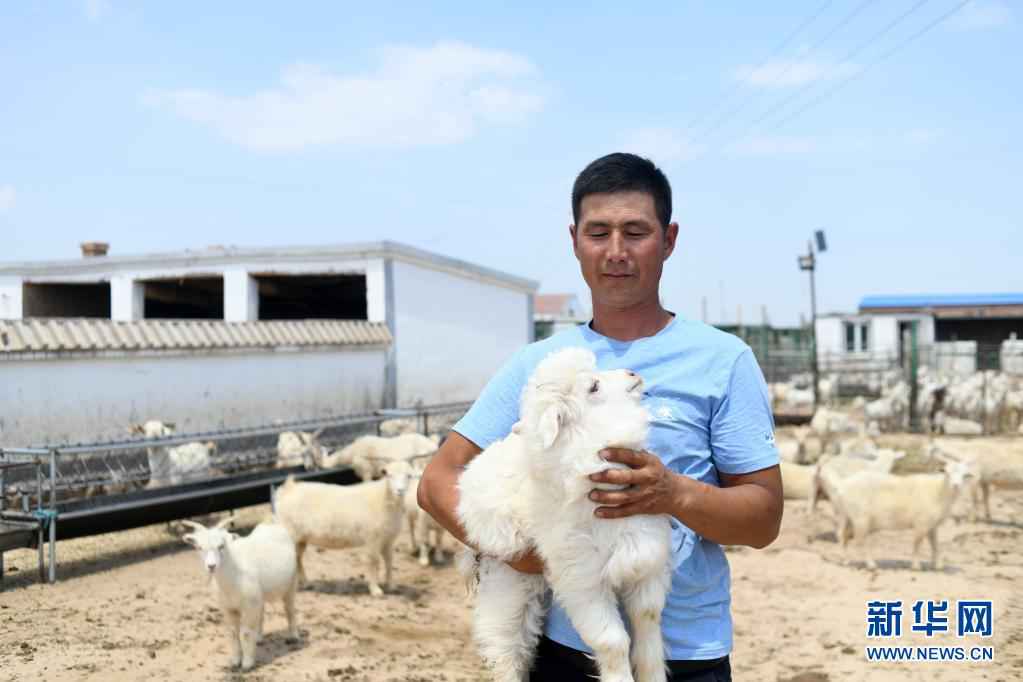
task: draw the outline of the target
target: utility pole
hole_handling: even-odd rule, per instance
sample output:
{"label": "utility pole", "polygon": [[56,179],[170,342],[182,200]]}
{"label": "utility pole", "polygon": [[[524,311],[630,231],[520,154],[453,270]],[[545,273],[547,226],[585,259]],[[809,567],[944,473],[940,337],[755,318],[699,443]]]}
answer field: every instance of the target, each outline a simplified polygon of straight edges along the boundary
{"label": "utility pole", "polygon": [[[811,363],[814,403],[815,411],[819,403],[819,369],[816,333],[816,303],[815,280],[816,257],[814,250],[813,240],[808,240],[807,247],[807,253],[797,257],[800,270],[809,271],[810,281],[811,309]],[[817,229],[815,236],[818,252],[826,252],[826,243],[823,231]]]}

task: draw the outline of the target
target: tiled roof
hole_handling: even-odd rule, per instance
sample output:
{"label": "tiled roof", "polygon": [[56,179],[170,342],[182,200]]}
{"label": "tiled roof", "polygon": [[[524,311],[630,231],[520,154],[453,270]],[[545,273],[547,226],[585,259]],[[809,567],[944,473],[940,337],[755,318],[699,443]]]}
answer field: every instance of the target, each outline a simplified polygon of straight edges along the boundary
{"label": "tiled roof", "polygon": [[562,315],[567,314],[567,310],[575,296],[571,294],[537,294],[534,298],[534,313],[538,315]]}
{"label": "tiled roof", "polygon": [[254,348],[337,345],[346,346],[391,344],[391,336],[385,324],[356,320],[308,320],[243,322],[233,323],[216,320],[145,320],[133,322],[119,322],[102,319],[74,318],[30,318],[22,320],[0,320],[0,354],[47,352],[173,350]]}

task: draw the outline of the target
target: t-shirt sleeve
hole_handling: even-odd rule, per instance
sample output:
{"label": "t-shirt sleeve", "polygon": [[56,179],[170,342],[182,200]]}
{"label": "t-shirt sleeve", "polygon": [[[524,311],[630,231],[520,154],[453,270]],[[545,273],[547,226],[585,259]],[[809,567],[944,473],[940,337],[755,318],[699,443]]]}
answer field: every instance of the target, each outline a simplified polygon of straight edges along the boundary
{"label": "t-shirt sleeve", "polygon": [[523,351],[520,350],[507,361],[490,380],[469,410],[454,426],[454,430],[483,449],[508,435],[519,416],[520,401],[521,393],[527,379],[527,373]]}
{"label": "t-shirt sleeve", "polygon": [[712,415],[710,426],[710,444],[713,461],[719,471],[728,474],[739,474],[750,473],[779,464],[779,456],[774,439],[774,423],[766,384],[761,371],[751,350],[747,347],[736,360],[733,366],[726,391]]}

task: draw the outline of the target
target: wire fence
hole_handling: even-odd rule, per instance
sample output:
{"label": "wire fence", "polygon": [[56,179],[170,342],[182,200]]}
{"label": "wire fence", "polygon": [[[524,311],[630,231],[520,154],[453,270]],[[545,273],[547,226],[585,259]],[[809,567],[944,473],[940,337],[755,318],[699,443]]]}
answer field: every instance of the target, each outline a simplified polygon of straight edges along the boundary
{"label": "wire fence", "polygon": [[[316,432],[316,442],[324,455],[348,444],[361,436],[413,432],[443,436],[472,403],[449,403],[398,410],[388,410],[244,428],[170,435],[158,438],[48,446],[30,449],[0,448],[0,510],[16,510],[24,512],[73,499],[91,499],[201,480],[227,479],[240,474],[285,466],[279,458],[278,439],[283,432],[301,433],[307,437]],[[169,479],[162,470],[169,461],[173,474]],[[54,472],[46,471],[52,454]]]}

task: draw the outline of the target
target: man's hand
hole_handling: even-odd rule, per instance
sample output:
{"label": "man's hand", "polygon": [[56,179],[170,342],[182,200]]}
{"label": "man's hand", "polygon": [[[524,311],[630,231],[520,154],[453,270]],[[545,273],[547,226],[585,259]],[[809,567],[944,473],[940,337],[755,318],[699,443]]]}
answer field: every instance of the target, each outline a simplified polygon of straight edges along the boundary
{"label": "man's hand", "polygon": [[542,574],[544,567],[543,560],[532,550],[516,560],[505,562],[511,567],[520,573],[531,574]]}
{"label": "man's hand", "polygon": [[595,511],[596,516],[602,518],[621,518],[639,514],[674,514],[679,505],[683,484],[682,477],[675,475],[666,468],[658,457],[648,452],[617,448],[609,448],[599,452],[606,461],[626,464],[629,469],[611,469],[590,475],[590,481],[631,486],[623,490],[593,490],[589,496],[591,500],[601,505]]}

